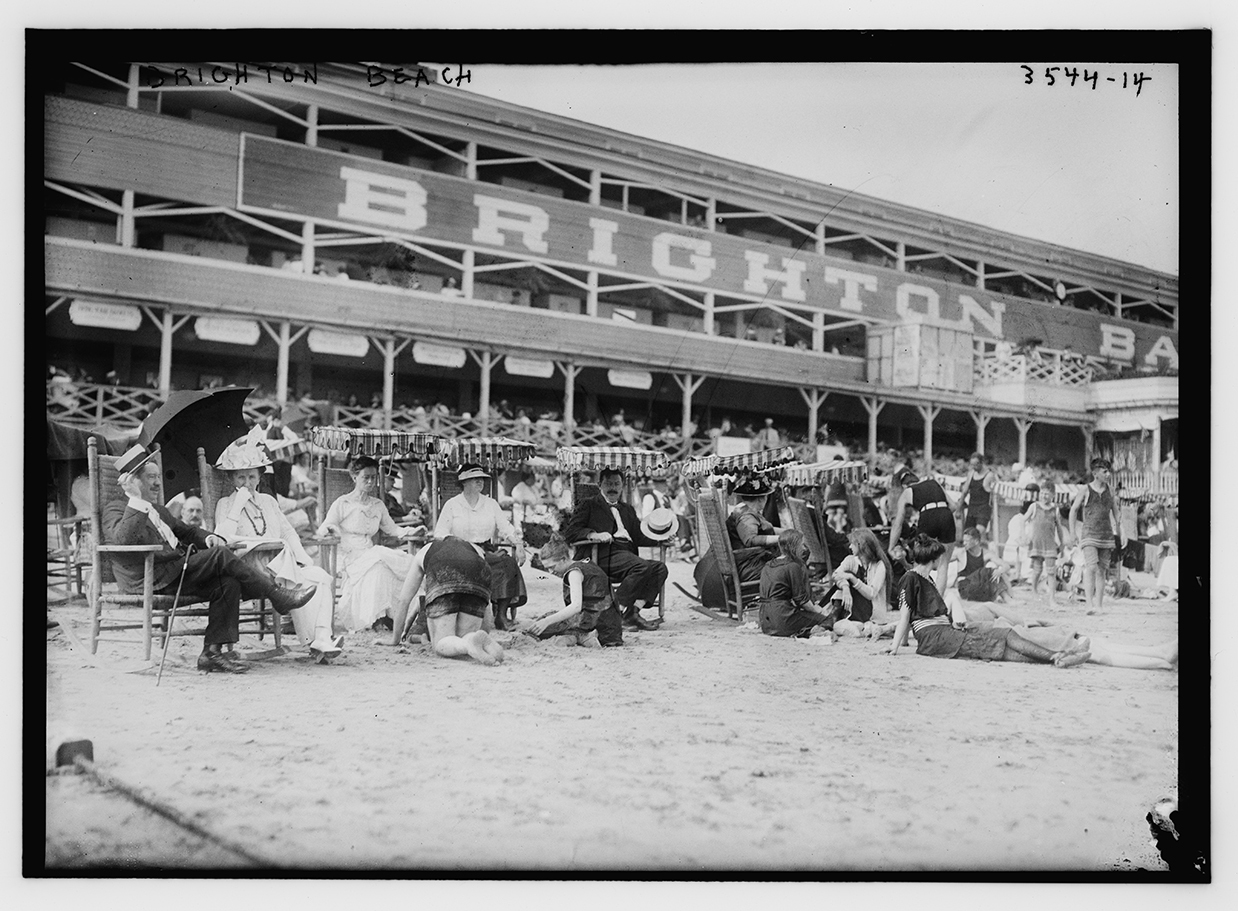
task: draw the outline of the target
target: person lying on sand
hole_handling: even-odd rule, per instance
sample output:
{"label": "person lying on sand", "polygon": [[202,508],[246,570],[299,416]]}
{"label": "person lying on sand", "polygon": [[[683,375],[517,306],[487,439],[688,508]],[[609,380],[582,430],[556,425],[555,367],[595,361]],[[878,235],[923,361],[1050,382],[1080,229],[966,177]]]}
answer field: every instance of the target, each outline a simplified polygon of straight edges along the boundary
{"label": "person lying on sand", "polygon": [[538,640],[553,639],[563,644],[590,647],[622,647],[622,619],[613,599],[610,583],[606,573],[590,561],[573,561],[568,544],[561,537],[553,536],[540,550],[541,561],[547,570],[563,578],[563,593],[564,607],[535,619],[524,632]]}
{"label": "person lying on sand", "polygon": [[495,665],[503,660],[503,648],[481,628],[490,597],[491,585],[490,570],[480,549],[468,541],[452,536],[432,542],[418,551],[397,599],[392,645],[399,645],[407,633],[409,606],[425,582],[425,608],[431,644],[436,654],[445,657],[470,657],[485,665]]}
{"label": "person lying on sand", "polygon": [[892,645],[885,652],[895,656],[906,641],[909,630],[915,633],[917,654],[946,658],[974,658],[986,660],[1024,661],[1047,663],[1064,668],[1086,663],[1091,654],[1081,646],[1053,651],[1024,638],[1010,629],[990,626],[967,630],[965,614],[959,610],[960,601],[953,599],[953,612],[932,581],[932,570],[945,552],[941,542],[920,533],[910,543],[906,553],[914,566],[899,582],[897,597],[899,618]]}
{"label": "person lying on sand", "polygon": [[808,551],[803,534],[793,529],[784,529],[777,535],[779,555],[764,565],[760,574],[759,622],[761,631],[770,636],[805,638],[815,634],[829,635],[828,628],[835,615],[833,609],[823,608],[813,602],[806,566]]}
{"label": "person lying on sand", "polygon": [[[1058,651],[1081,648],[1089,652],[1088,663],[1132,669],[1161,670],[1176,670],[1178,663],[1178,639],[1155,646],[1140,646],[1108,641],[1082,635],[1072,627],[1053,624],[1045,620],[1025,619],[1015,610],[1005,605],[962,602],[959,606],[966,618],[966,624],[969,629],[978,628],[986,622],[1000,628],[1010,628],[1017,634],[1052,651]],[[957,591],[949,590],[946,597],[947,604],[958,598]]]}

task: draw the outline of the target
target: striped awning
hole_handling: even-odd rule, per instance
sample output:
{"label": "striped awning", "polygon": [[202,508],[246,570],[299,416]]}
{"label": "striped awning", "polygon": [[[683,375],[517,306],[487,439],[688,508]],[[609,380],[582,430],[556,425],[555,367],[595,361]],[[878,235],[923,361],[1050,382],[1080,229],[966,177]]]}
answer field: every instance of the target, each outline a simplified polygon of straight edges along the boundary
{"label": "striped awning", "polygon": [[278,462],[293,462],[301,454],[314,452],[314,445],[309,439],[303,438],[289,440],[266,440],[267,448],[274,460]]}
{"label": "striped awning", "polygon": [[445,439],[439,447],[438,462],[442,467],[455,468],[468,463],[476,463],[488,468],[506,468],[524,463],[535,455],[536,447],[531,443],[502,437]]}
{"label": "striped awning", "polygon": [[559,469],[566,472],[597,471],[608,468],[617,469],[640,476],[649,476],[667,467],[666,454],[654,450],[626,447],[561,447],[557,449],[556,458]]}
{"label": "striped awning", "polygon": [[376,458],[391,458],[423,461],[436,453],[440,439],[436,434],[422,432],[319,426],[310,430],[310,441],[324,448],[337,452],[346,452],[351,456],[365,455]]}
{"label": "striped awning", "polygon": [[834,461],[805,464],[795,464],[784,466],[784,483],[791,486],[802,487],[827,486],[839,480],[845,484],[856,484],[865,481],[869,475],[867,462],[855,460],[851,461],[835,460]]}
{"label": "striped awning", "polygon": [[796,461],[794,449],[790,447],[780,449],[763,450],[729,456],[712,455],[685,460],[680,466],[680,474],[686,478],[696,478],[710,473],[725,474],[759,470],[787,464]]}

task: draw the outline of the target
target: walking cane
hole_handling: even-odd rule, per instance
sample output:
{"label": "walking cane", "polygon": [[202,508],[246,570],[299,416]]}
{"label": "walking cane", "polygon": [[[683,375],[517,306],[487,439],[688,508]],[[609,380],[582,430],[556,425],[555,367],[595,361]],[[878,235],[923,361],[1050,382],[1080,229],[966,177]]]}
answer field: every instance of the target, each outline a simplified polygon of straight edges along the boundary
{"label": "walking cane", "polygon": [[195,548],[191,542],[188,546],[185,560],[171,610],[168,618],[162,653],[157,676],[156,687],[160,683],[163,669],[172,635],[172,630],[175,619],[175,613],[178,606],[189,559]]}

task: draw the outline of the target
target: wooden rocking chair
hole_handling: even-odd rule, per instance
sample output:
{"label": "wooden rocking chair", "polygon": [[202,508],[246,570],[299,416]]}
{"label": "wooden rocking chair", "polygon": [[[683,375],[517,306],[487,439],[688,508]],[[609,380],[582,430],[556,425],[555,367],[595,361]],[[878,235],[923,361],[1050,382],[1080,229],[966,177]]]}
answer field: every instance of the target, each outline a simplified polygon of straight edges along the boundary
{"label": "wooden rocking chair", "polygon": [[742,622],[745,618],[745,613],[753,611],[759,596],[759,581],[741,582],[725,521],[725,495],[720,489],[701,489],[698,501],[698,508],[710,549],[715,552],[716,560],[722,579],[727,601],[727,617]]}
{"label": "wooden rocking chair", "polygon": [[[132,636],[111,634],[128,630],[141,630],[144,658],[150,661],[153,641],[157,639],[161,648],[166,637],[173,636],[203,635],[204,628],[178,632],[168,629],[174,596],[153,593],[154,555],[162,550],[161,545],[119,545],[106,543],[103,533],[102,513],[109,502],[128,500],[118,483],[117,457],[98,454],[96,439],[92,436],[88,442],[88,466],[91,497],[91,574],[88,596],[92,619],[91,632],[91,652],[96,654],[99,641],[134,641]],[[144,554],[144,574],[142,591],[137,593],[118,592],[112,564],[115,554]],[[204,617],[209,613],[204,598],[195,593],[183,590],[176,612],[177,618]],[[257,623],[261,631],[268,623],[261,605],[258,610],[241,612],[240,623]],[[270,622],[273,628],[279,616],[271,609]]]}

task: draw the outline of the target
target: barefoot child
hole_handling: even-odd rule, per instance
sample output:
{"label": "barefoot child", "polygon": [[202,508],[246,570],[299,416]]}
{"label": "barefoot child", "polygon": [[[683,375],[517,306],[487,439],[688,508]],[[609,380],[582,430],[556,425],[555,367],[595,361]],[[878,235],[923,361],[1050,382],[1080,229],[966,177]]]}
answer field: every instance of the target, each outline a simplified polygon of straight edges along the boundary
{"label": "barefoot child", "polygon": [[436,654],[445,657],[469,657],[485,665],[495,665],[503,661],[503,648],[481,627],[490,599],[491,574],[481,549],[468,541],[455,537],[447,537],[422,547],[415,556],[396,603],[392,645],[399,645],[405,636],[410,604],[425,582],[425,608],[431,644]]}
{"label": "barefoot child", "polygon": [[547,570],[563,578],[564,608],[535,619],[525,633],[539,639],[557,638],[565,644],[592,647],[622,645],[622,619],[615,605],[608,576],[601,568],[588,561],[573,561],[567,544],[562,538],[553,537],[540,550],[540,560]]}
{"label": "barefoot child", "polygon": [[1051,608],[1055,603],[1056,577],[1056,562],[1062,546],[1064,528],[1059,511],[1054,503],[1055,486],[1053,480],[1045,480],[1039,492],[1039,499],[1031,505],[1025,517],[1026,539],[1029,545],[1032,570],[1032,593],[1034,598],[1037,594],[1039,581],[1043,570],[1047,589],[1047,603]]}
{"label": "barefoot child", "polygon": [[951,596],[949,606],[933,584],[932,570],[945,550],[939,542],[925,535],[917,535],[908,548],[908,557],[915,565],[898,583],[897,600],[900,613],[893,645],[884,651],[894,656],[906,642],[909,629],[915,632],[917,654],[935,657],[1051,663],[1058,667],[1071,667],[1086,662],[1090,656],[1086,650],[1067,650],[1051,651],[1020,636],[1009,628],[999,628],[984,622],[969,630],[961,600]]}

